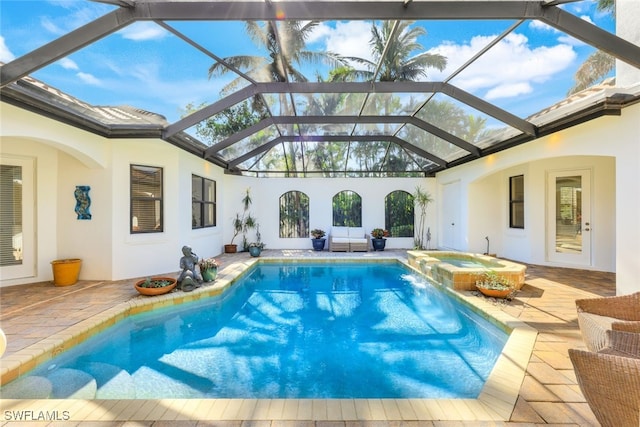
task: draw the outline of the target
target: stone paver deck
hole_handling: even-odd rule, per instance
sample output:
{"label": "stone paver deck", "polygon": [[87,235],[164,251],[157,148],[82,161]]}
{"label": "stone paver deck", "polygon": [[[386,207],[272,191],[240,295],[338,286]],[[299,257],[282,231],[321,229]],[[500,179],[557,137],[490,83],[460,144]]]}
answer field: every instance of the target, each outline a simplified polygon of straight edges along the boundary
{"label": "stone paver deck", "polygon": [[[584,348],[578,328],[575,299],[615,295],[615,274],[582,270],[545,267],[529,265],[524,286],[511,301],[498,303],[467,292],[463,296],[520,321],[537,331],[533,352],[528,359],[525,375],[519,390],[515,390],[515,406],[500,407],[499,397],[495,412],[514,409],[507,417],[497,416],[473,399],[464,402],[411,399],[269,400],[215,399],[125,400],[59,400],[37,401],[0,400],[0,425],[26,424],[14,421],[13,413],[24,415],[31,411],[35,417],[44,411],[59,418],[37,425],[87,425],[106,426],[134,425],[139,426],[175,426],[188,425],[296,427],[423,426],[524,426],[547,425],[572,426],[598,426],[578,387],[567,350],[571,348]],[[55,287],[50,282],[0,288],[0,324],[8,339],[7,351],[0,361],[0,368],[4,373],[15,357],[32,351],[57,336],[67,333],[90,319],[105,318],[114,308],[126,304],[140,305],[149,301],[132,289],[136,278],[116,282],[82,281],[70,287]],[[392,251],[343,254],[297,250],[263,251],[263,257],[389,257],[406,259],[406,251]],[[217,283],[224,283],[226,276],[232,277],[239,267],[252,261],[247,253],[218,256],[222,264]],[[65,420],[67,413],[73,419],[82,421]],[[494,397],[488,395],[485,403]]]}

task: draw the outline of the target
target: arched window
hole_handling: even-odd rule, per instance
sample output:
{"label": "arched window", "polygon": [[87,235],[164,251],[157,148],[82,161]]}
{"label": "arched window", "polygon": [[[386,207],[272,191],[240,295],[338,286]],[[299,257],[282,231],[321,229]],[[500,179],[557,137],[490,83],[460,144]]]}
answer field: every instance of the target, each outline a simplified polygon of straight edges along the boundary
{"label": "arched window", "polygon": [[333,206],[333,226],[337,226],[362,227],[362,201],[361,196],[354,192],[349,190],[338,192],[333,198],[332,204]]}
{"label": "arched window", "polygon": [[297,191],[290,191],[280,196],[279,202],[280,216],[279,237],[284,238],[296,238],[309,237],[310,233],[309,226],[309,197],[304,193]]}
{"label": "arched window", "polygon": [[410,193],[400,190],[389,193],[385,198],[385,227],[390,233],[392,237],[414,237],[414,198]]}

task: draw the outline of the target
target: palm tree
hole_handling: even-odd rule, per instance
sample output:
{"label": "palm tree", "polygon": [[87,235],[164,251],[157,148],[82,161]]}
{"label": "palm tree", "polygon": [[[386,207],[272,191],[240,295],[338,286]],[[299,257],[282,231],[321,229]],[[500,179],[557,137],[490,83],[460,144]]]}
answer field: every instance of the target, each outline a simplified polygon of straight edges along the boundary
{"label": "palm tree", "polygon": [[[268,56],[241,55],[223,58],[223,61],[214,63],[209,69],[209,77],[225,74],[233,70],[240,70],[249,78],[259,82],[304,82],[309,81],[298,67],[304,63],[327,63],[332,66],[337,66],[342,64],[339,56],[329,52],[315,52],[306,49],[306,43],[319,21],[290,21],[286,20],[261,23],[249,20],[245,23],[247,32],[254,43],[259,47],[267,51]],[[300,157],[298,144],[290,142],[282,160],[286,163],[288,171],[295,172],[296,166],[296,158]],[[282,115],[290,115],[293,108],[286,94],[279,94],[280,111]],[[247,80],[242,75],[233,80],[222,89],[223,94],[230,93]],[[255,96],[256,105],[264,104]]]}
{"label": "palm tree", "polygon": [[[415,22],[411,21],[384,21],[380,27],[372,23],[370,44],[373,56],[372,60],[356,57],[344,58],[363,65],[365,69],[359,70],[353,69],[351,73],[366,80],[391,81],[413,81],[427,77],[426,69],[435,68],[441,71],[446,67],[447,60],[444,56],[425,52],[412,56],[414,52],[424,50],[423,46],[416,40],[427,32],[422,26],[410,27]],[[380,65],[377,76],[375,74],[379,61]]]}
{"label": "palm tree", "polygon": [[[567,95],[573,94],[585,89],[604,78],[615,66],[615,58],[605,52],[598,50],[589,56],[585,62],[579,67],[574,76],[575,83],[573,87],[568,91]],[[615,0],[598,0],[596,7],[597,11],[609,13],[615,20]]]}
{"label": "palm tree", "polygon": [[[255,21],[249,21],[245,23],[247,32],[252,40],[258,47],[266,49],[268,56],[239,55],[223,58],[223,62],[216,62],[209,69],[209,77],[225,74],[231,70],[230,66],[244,71],[247,76],[259,82],[284,82],[289,81],[304,82],[308,80],[297,67],[303,63],[326,62],[334,66],[341,64],[339,56],[330,52],[317,52],[306,50],[306,42],[319,22],[315,21],[304,22],[303,21],[269,21],[263,24]],[[245,78],[239,76],[223,88],[223,93],[228,93],[235,89]]]}

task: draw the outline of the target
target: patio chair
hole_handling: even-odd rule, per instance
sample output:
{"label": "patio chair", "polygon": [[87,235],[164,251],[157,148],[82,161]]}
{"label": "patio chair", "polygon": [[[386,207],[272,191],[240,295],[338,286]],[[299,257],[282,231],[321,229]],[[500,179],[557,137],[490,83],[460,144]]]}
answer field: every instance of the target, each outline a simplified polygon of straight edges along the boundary
{"label": "patio chair", "polygon": [[640,291],[634,294],[619,296],[575,300],[578,314],[578,320],[582,336],[586,346],[591,351],[596,352],[608,346],[607,330],[614,330],[640,333]]}
{"label": "patio chair", "polygon": [[348,227],[333,227],[329,236],[329,252],[345,252],[349,251],[349,238]]}
{"label": "patio chair", "polygon": [[575,349],[569,349],[569,356],[573,365],[577,380],[581,390],[588,404],[596,418],[603,427],[638,427],[640,423],[640,334],[610,330],[605,333],[609,339],[610,345],[598,353]]}
{"label": "patio chair", "polygon": [[370,236],[366,234],[363,227],[342,227],[337,226],[332,228],[329,238],[329,249],[331,252],[342,251],[368,251],[370,243]]}

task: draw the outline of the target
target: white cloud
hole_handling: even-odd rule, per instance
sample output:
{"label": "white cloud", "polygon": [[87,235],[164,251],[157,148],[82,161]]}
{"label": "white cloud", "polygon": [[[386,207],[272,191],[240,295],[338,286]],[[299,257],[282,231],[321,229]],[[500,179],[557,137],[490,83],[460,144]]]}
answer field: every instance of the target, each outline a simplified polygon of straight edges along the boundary
{"label": "white cloud", "polygon": [[501,84],[487,91],[485,98],[489,100],[512,97],[527,94],[533,92],[533,87],[527,82],[518,82],[520,83]]}
{"label": "white cloud", "polygon": [[584,46],[587,44],[571,36],[567,35],[563,35],[559,37],[558,36],[557,40],[559,43],[573,46]]}
{"label": "white cloud", "polygon": [[589,15],[583,15],[579,17],[581,18],[581,19],[592,24],[595,23]]}
{"label": "white cloud", "polygon": [[77,64],[72,60],[68,58],[63,58],[58,61],[59,65],[68,70],[79,70],[79,68]]}
{"label": "white cloud", "polygon": [[551,26],[541,21],[537,20],[532,20],[529,24],[529,28],[540,31],[559,32],[558,30]]}
{"label": "white cloud", "polygon": [[64,35],[66,31],[62,28],[57,25],[47,17],[41,17],[40,21],[43,28],[50,33],[51,33],[58,36]]}
{"label": "white cloud", "polygon": [[335,30],[328,27],[330,31],[325,30],[326,46],[327,50],[344,56],[359,57],[367,59],[371,59],[371,50],[369,45],[369,41],[371,36],[371,24],[363,21],[352,21],[348,22],[337,22]]}
{"label": "white cloud", "polygon": [[91,74],[83,72],[79,72],[76,74],[79,79],[86,83],[91,85],[100,86],[102,85],[101,81]]}
{"label": "white cloud", "polygon": [[126,27],[118,32],[123,38],[135,41],[156,40],[164,38],[167,34],[165,30],[152,22],[136,22]]}
{"label": "white cloud", "polygon": [[15,59],[15,56],[6,45],[5,40],[3,36],[0,36],[0,62],[4,62],[7,63]]}
{"label": "white cloud", "polygon": [[316,42],[321,41],[325,38],[329,36],[333,30],[331,27],[324,22],[321,22],[317,25],[316,25],[309,35],[307,40],[308,44],[312,44]]}
{"label": "white cloud", "polygon": [[40,22],[43,28],[49,32],[57,36],[61,36],[90,22],[104,15],[110,11],[113,7],[94,3],[71,1],[61,1],[57,2],[50,2],[51,4],[65,9],[64,15],[56,17],[55,23],[49,17],[41,17]]}
{"label": "white cloud", "polygon": [[[566,69],[578,56],[571,46],[564,44],[551,46],[531,47],[525,35],[511,33],[453,79],[451,83],[473,93],[481,93],[485,92],[487,97],[498,98],[513,97],[526,93],[533,84],[544,83]],[[447,77],[492,40],[495,36],[476,36],[467,44],[455,44],[450,42],[432,49],[430,53],[440,53],[449,59],[447,67],[442,73],[432,69],[428,80],[440,80]]]}

